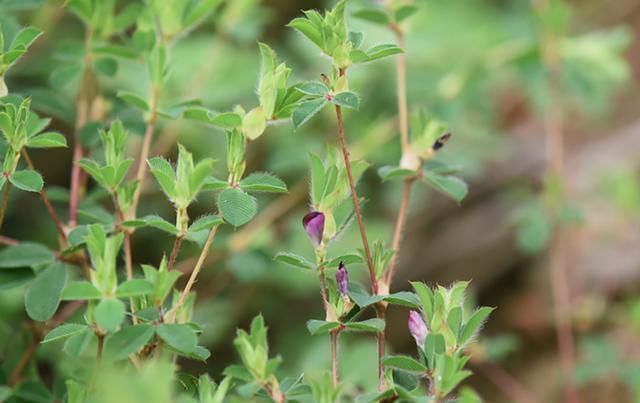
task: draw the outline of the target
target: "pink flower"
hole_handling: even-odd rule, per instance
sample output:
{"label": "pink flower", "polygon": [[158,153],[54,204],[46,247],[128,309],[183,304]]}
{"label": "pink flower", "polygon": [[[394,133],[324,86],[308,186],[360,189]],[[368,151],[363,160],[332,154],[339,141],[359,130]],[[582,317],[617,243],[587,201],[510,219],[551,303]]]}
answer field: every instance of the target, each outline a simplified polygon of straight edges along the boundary
{"label": "pink flower", "polygon": [[408,319],[408,328],[411,334],[415,338],[416,344],[422,348],[424,347],[425,339],[428,333],[428,330],[421,313],[413,310],[409,312]]}
{"label": "pink flower", "polygon": [[303,216],[303,224],[304,228],[314,247],[317,248],[320,244],[322,240],[324,231],[325,217],[323,213],[315,211],[313,211]]}

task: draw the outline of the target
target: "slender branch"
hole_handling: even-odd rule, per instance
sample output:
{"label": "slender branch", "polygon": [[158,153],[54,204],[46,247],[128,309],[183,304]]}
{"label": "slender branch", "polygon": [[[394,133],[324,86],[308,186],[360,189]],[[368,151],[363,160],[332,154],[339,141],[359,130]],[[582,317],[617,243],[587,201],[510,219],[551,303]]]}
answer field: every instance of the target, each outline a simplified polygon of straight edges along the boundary
{"label": "slender branch", "polygon": [[97,334],[98,341],[97,352],[97,363],[99,364],[101,362],[104,344],[104,340],[105,338],[104,334],[98,333],[100,334]]}
{"label": "slender branch", "polygon": [[136,176],[137,186],[135,191],[131,209],[135,218],[137,208],[144,184],[145,177],[147,169],[147,159],[149,156],[154,131],[157,118],[157,108],[159,93],[159,89],[157,86],[153,86],[151,90],[150,105],[150,114],[147,123],[144,135],[142,148],[138,164]]}
{"label": "slender branch", "polygon": [[[62,221],[57,214],[47,195],[43,187],[39,192],[40,197],[42,200],[49,214],[53,220],[56,226],[56,228],[61,238],[65,244],[68,243],[67,236]],[[35,168],[33,163],[26,149],[22,149],[22,155],[28,165],[29,169],[34,170]]]}
{"label": "slender branch", "polygon": [[131,280],[133,277],[132,260],[131,237],[131,233],[126,229],[122,227],[122,223],[125,221],[125,217],[123,209],[122,209],[118,200],[118,196],[115,190],[111,195],[113,204],[117,214],[119,222],[117,224],[117,229],[122,232],[125,236],[124,244],[125,266],[127,280]]}
{"label": "slender branch", "polygon": [[[377,341],[378,355],[377,359],[378,375],[378,388],[380,392],[386,390],[386,380],[384,374],[384,370],[383,359],[385,355],[385,331],[377,332]],[[376,314],[378,318],[384,321],[386,320],[386,313],[387,305],[379,303],[375,305]]]}
{"label": "slender branch", "polygon": [[167,270],[171,271],[175,265],[176,259],[181,247],[182,242],[184,238],[182,235],[178,235],[175,240],[170,257]]}
{"label": "slender branch", "polygon": [[6,245],[9,246],[14,246],[19,244],[21,242],[17,240],[12,238],[0,235],[0,244]]}
{"label": "slender branch", "polygon": [[21,379],[23,371],[25,370],[31,359],[37,350],[39,344],[39,340],[34,337],[34,338],[27,348],[14,368],[9,378],[7,383],[10,385],[16,385]]}
{"label": "slender branch", "polygon": [[[372,261],[371,254],[362,215],[359,199],[356,191],[351,168],[350,155],[346,143],[341,107],[337,105],[335,107],[342,152],[353,202],[355,213],[361,236],[370,278],[374,295],[377,295],[378,291],[378,285],[374,266]],[[344,74],[342,69],[340,74]]]}
{"label": "slender branch", "polygon": [[75,137],[72,164],[69,211],[69,221],[70,227],[75,227],[77,223],[77,213],[80,197],[83,190],[82,170],[78,162],[83,156],[84,152],[79,133],[88,121],[92,106],[92,99],[91,88],[93,81],[93,74],[92,70],[93,58],[91,52],[93,33],[91,29],[87,29],[85,37],[85,48],[84,69],[76,106]]}
{"label": "slender branch", "polygon": [[[550,246],[549,255],[549,270],[554,306],[554,317],[557,342],[565,379],[565,402],[570,403],[577,403],[579,399],[575,385],[572,379],[575,366],[575,348],[573,338],[571,321],[568,315],[570,311],[571,303],[569,282],[567,276],[566,249],[565,241],[568,241],[564,229],[560,227]],[[541,27],[539,34],[542,62],[548,74],[547,85],[549,104],[545,110],[543,117],[545,132],[545,141],[547,156],[547,173],[564,183],[564,122],[563,109],[561,103],[561,60],[558,51],[558,39],[556,33],[544,31]],[[533,0],[533,6],[540,9],[548,6],[547,0]]]}
{"label": "slender branch", "polygon": [[385,274],[385,282],[390,288],[397,263],[403,234],[406,223],[408,207],[411,193],[415,179],[413,178],[409,178],[404,181],[403,186],[403,193],[396,221],[392,243],[392,249],[394,253]]}
{"label": "slender branch", "polygon": [[479,370],[493,383],[500,388],[509,399],[516,402],[525,403],[538,403],[539,401],[534,395],[500,366],[491,362],[483,362],[478,365]]}
{"label": "slender branch", "polygon": [[[406,58],[405,53],[401,53],[396,56],[396,72],[397,102],[399,121],[400,140],[403,156],[411,151],[409,135],[409,125],[407,95],[406,72]],[[397,265],[401,242],[406,222],[408,207],[411,191],[416,178],[410,177],[404,180],[403,194],[396,221],[392,244],[392,248],[394,252],[385,274],[385,283],[390,290],[394,273]],[[400,48],[404,48],[405,43],[404,38],[404,33],[398,25],[394,23],[389,26],[395,35],[397,43]]]}
{"label": "slender branch", "polygon": [[175,306],[167,314],[167,321],[173,321],[178,310],[183,304],[188,294],[193,286],[200,271],[209,253],[213,241],[217,232],[218,226],[212,227],[210,231],[207,239],[200,254],[197,262],[179,299]]}
{"label": "slender branch", "polygon": [[332,383],[335,389],[338,385],[338,356],[337,352],[338,346],[338,340],[339,330],[335,329],[330,332],[331,340],[331,347],[332,369]]}

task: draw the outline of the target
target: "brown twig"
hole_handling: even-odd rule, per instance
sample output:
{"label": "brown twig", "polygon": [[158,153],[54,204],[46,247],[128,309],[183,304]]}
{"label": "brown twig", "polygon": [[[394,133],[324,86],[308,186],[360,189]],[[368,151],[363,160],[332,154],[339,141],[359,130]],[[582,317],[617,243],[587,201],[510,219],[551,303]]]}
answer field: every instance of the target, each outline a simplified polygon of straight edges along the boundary
{"label": "brown twig", "polygon": [[85,36],[85,48],[84,69],[76,106],[75,136],[72,164],[69,211],[69,224],[72,228],[76,226],[77,222],[77,212],[83,185],[82,175],[82,171],[78,162],[83,156],[84,152],[79,133],[82,128],[87,124],[91,112],[92,104],[92,97],[93,73],[92,69],[93,59],[91,51],[93,36],[93,31],[88,27]]}
{"label": "brown twig", "polygon": [[[406,58],[405,53],[401,53],[396,56],[396,78],[397,94],[398,120],[399,126],[401,147],[403,155],[411,152],[409,133],[409,125],[406,82]],[[406,223],[407,213],[410,196],[415,179],[409,176],[404,182],[402,198],[396,221],[394,233],[392,241],[392,247],[394,254],[387,268],[385,275],[385,283],[390,290],[394,273],[397,265],[402,237]],[[404,48],[404,33],[398,25],[394,23],[389,26],[395,35],[397,43],[400,48]]]}
{"label": "brown twig", "polygon": [[137,186],[134,195],[131,207],[134,218],[136,215],[137,208],[144,185],[145,176],[147,171],[147,159],[149,156],[154,131],[157,118],[157,108],[159,93],[159,89],[157,86],[153,86],[151,90],[150,105],[150,112],[144,135],[143,142],[136,173]]}
{"label": "brown twig", "polygon": [[[570,403],[578,403],[579,399],[573,380],[573,376],[575,364],[575,350],[571,322],[568,316],[571,304],[570,291],[567,275],[565,230],[560,227],[551,244],[549,251],[549,271],[554,307],[554,317],[557,342],[565,379],[565,402]],[[543,122],[545,130],[545,141],[547,156],[547,174],[556,178],[564,184],[564,128],[563,109],[561,103],[561,63],[557,33],[545,31],[542,27],[539,32],[540,40],[540,48],[543,64],[548,73],[547,86],[549,103],[543,115]],[[548,6],[547,0],[533,0],[533,7],[540,9]]]}
{"label": "brown twig", "polygon": [[217,232],[218,226],[212,227],[194,268],[176,305],[167,313],[166,320],[172,322],[178,309],[183,305],[186,298],[194,284],[197,277],[204,264],[205,261],[208,255],[214,238]]}
{"label": "brown twig", "polygon": [[[42,200],[48,212],[55,224],[58,232],[61,238],[65,244],[68,243],[67,236],[62,221],[57,214],[47,195],[43,187],[39,192],[40,197]],[[30,170],[35,170],[34,165],[26,149],[22,149],[22,155],[26,162]]]}
{"label": "brown twig", "polygon": [[0,244],[6,245],[9,246],[14,246],[19,244],[21,242],[17,240],[12,238],[0,235]]}
{"label": "brown twig", "polygon": [[[350,155],[347,147],[343,121],[342,111],[340,106],[336,105],[335,108],[342,153],[348,178],[350,190],[354,206],[355,214],[358,224],[367,263],[373,293],[377,295],[378,291],[378,284],[374,266],[372,261],[371,254],[363,221],[362,213],[358,196],[356,190],[351,168]],[[340,69],[340,74],[342,77],[345,73],[345,69]]]}
{"label": "brown twig", "polygon": [[181,247],[182,242],[184,238],[182,235],[178,235],[175,240],[170,257],[167,268],[168,272],[172,270],[174,266],[179,252]]}
{"label": "brown twig", "polygon": [[34,338],[27,348],[14,368],[8,380],[8,385],[16,385],[21,379],[23,371],[25,370],[31,359],[37,350],[39,343],[38,339]]}

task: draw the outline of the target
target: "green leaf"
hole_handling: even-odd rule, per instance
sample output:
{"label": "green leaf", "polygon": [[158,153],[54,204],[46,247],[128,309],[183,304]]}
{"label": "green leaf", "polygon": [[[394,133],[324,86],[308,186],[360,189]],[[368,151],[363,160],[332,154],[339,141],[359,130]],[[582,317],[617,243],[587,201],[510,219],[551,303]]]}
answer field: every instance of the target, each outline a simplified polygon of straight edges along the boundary
{"label": "green leaf", "polygon": [[28,315],[33,319],[37,321],[45,321],[51,318],[56,311],[60,303],[63,289],[67,280],[67,266],[59,263],[53,263],[40,273],[31,284],[25,296],[25,307]]}
{"label": "green leaf", "polygon": [[352,14],[355,17],[375,24],[382,25],[387,25],[391,22],[388,16],[383,10],[371,8],[367,8],[363,9],[357,11]]}
{"label": "green leaf", "polygon": [[327,262],[327,267],[337,267],[341,261],[346,265],[355,264],[360,264],[365,263],[361,255],[357,253],[348,253],[330,259],[328,263]]}
{"label": "green leaf", "polygon": [[383,359],[383,364],[388,367],[396,368],[401,370],[418,373],[423,373],[427,371],[427,367],[422,364],[416,360],[410,357],[406,356],[390,356]]}
{"label": "green leaf", "polygon": [[160,157],[154,157],[146,161],[152,173],[166,195],[172,200],[176,198],[176,176],[172,166],[168,161]]}
{"label": "green leaf", "polygon": [[334,329],[338,328],[341,324],[338,322],[329,322],[318,320],[309,320],[307,323],[307,328],[312,335],[322,334],[323,333],[327,333]]}
{"label": "green leaf", "polygon": [[44,338],[41,343],[46,343],[63,339],[65,339],[86,329],[88,327],[85,325],[70,323],[67,324],[63,324],[51,330]]}
{"label": "green leaf", "polygon": [[191,106],[184,110],[184,118],[203,122],[209,124],[218,126],[225,129],[231,129],[239,127],[242,125],[242,118],[238,113],[232,112],[228,112],[218,113],[201,106]]}
{"label": "green leaf", "polygon": [[456,306],[450,310],[447,319],[447,324],[449,328],[455,337],[458,338],[458,336],[462,322],[462,314],[463,316],[462,307]]}
{"label": "green leaf", "polygon": [[63,351],[67,354],[73,357],[78,358],[85,352],[90,345],[97,342],[97,337],[93,329],[88,328],[75,334],[69,337],[65,342],[63,346]]}
{"label": "green leaf", "polygon": [[125,312],[126,308],[123,302],[115,298],[108,298],[100,301],[96,307],[94,313],[97,324],[107,332],[112,332],[118,329],[125,317]]}
{"label": "green leaf", "polygon": [[268,173],[258,172],[259,173],[254,173],[241,180],[239,184],[242,189],[248,192],[259,192],[282,193],[287,193],[287,187],[285,183],[277,177]]}
{"label": "green leaf", "polygon": [[156,333],[168,346],[177,351],[184,354],[188,354],[194,351],[197,345],[197,338],[195,333],[191,326],[187,324],[161,324],[156,328]]}
{"label": "green leaf", "polygon": [[104,352],[107,357],[114,360],[120,360],[128,358],[128,356],[137,352],[150,341],[154,333],[154,327],[150,324],[139,324],[137,325],[127,326],[116,332],[107,336],[105,340]]}
{"label": "green leaf", "polygon": [[94,300],[101,299],[101,294],[99,290],[91,283],[87,281],[76,281],[68,284],[65,288],[62,295],[62,300]]}
{"label": "green leaf", "polygon": [[150,108],[146,100],[140,96],[134,93],[125,91],[121,91],[116,95],[128,104],[132,106],[145,112],[149,112]]}
{"label": "green leaf", "polygon": [[329,88],[324,84],[318,81],[309,82],[303,83],[295,87],[298,91],[306,95],[315,96],[325,96],[329,92]]}
{"label": "green leaf", "polygon": [[293,112],[292,117],[292,121],[296,129],[301,126],[309,120],[321,110],[325,105],[327,101],[323,98],[322,98],[301,102],[298,106]]}
{"label": "green leaf", "polygon": [[418,11],[418,7],[414,5],[404,5],[395,10],[394,17],[396,22],[399,23],[411,16],[416,12]]}
{"label": "green leaf", "polygon": [[468,192],[468,185],[462,180],[453,176],[447,176],[435,174],[431,172],[427,172],[423,177],[427,184],[444,195],[448,196],[459,203],[465,198]]}
{"label": "green leaf", "polygon": [[200,217],[193,222],[188,229],[189,232],[196,232],[206,230],[208,230],[214,226],[222,224],[223,220],[219,216],[215,215],[206,215]]}
{"label": "green leaf", "polygon": [[255,198],[237,188],[228,188],[221,192],[218,197],[218,207],[223,217],[227,222],[235,227],[240,226],[250,221],[255,215],[257,211],[257,204]]}
{"label": "green leaf", "polygon": [[0,252],[0,268],[11,268],[28,267],[48,263],[54,260],[54,255],[48,248],[41,244],[30,242],[22,242],[16,245],[7,247]]}
{"label": "green leaf", "polygon": [[372,61],[393,55],[403,53],[403,49],[394,44],[380,44],[382,45],[377,45],[366,51],[368,59],[365,61]]}
{"label": "green leaf", "polygon": [[[10,48],[13,49],[19,47],[28,48],[43,32],[35,27],[29,26],[19,31],[15,36],[11,44]],[[4,49],[0,49],[1,52]]]}
{"label": "green leaf", "polygon": [[118,70],[118,66],[117,61],[112,58],[106,57],[102,57],[104,58],[100,58],[94,62],[94,66],[96,73],[109,77],[114,77]]}
{"label": "green leaf", "polygon": [[117,298],[122,298],[140,296],[151,294],[154,292],[154,285],[146,280],[140,279],[133,279],[124,282],[117,287],[116,294]]}
{"label": "green leaf", "polygon": [[30,138],[27,143],[27,147],[34,148],[46,148],[63,147],[67,147],[66,138],[61,134],[53,132],[46,132],[48,133],[43,133]]}
{"label": "green leaf", "polygon": [[391,304],[396,305],[408,307],[415,309],[418,309],[420,306],[420,301],[418,297],[414,294],[410,292],[405,291],[401,292],[397,292],[384,297],[383,300]]}
{"label": "green leaf", "polygon": [[355,331],[378,332],[382,332],[385,327],[385,321],[381,319],[377,318],[373,318],[364,321],[356,322],[350,322],[345,324],[345,329],[351,331]]}
{"label": "green leaf", "polygon": [[469,341],[476,333],[480,328],[489,315],[494,309],[490,307],[482,307],[477,310],[474,313],[465,323],[460,334],[459,340],[459,344],[463,345]]}
{"label": "green leaf", "polygon": [[42,178],[40,174],[34,170],[21,170],[13,172],[9,179],[12,184],[18,188],[25,191],[34,192],[39,192],[43,187],[44,183]]}
{"label": "green leaf", "polygon": [[302,256],[297,255],[293,253],[285,252],[279,252],[274,258],[274,260],[280,262],[296,267],[306,269],[315,269],[315,265],[314,265]]}
{"label": "green leaf", "polygon": [[357,110],[359,107],[359,102],[360,104],[359,98],[355,93],[347,91],[348,92],[342,92],[337,94],[332,98],[331,102],[342,107],[344,107]]}
{"label": "green leaf", "polygon": [[179,231],[173,224],[156,215],[151,215],[138,219],[125,221],[121,224],[126,227],[131,227],[135,228],[140,227],[147,226],[159,229],[173,235],[178,235]]}
{"label": "green leaf", "polygon": [[322,49],[322,35],[319,29],[309,20],[305,18],[294,18],[287,26],[294,28],[305,36],[315,44]]}
{"label": "green leaf", "polygon": [[404,179],[408,177],[415,176],[416,172],[412,170],[408,169],[404,169],[397,166],[385,166],[378,169],[378,174],[384,182],[385,181],[397,179]]}
{"label": "green leaf", "polygon": [[201,190],[204,191],[215,191],[225,189],[225,188],[230,187],[229,186],[228,182],[211,176],[206,179],[205,180]]}

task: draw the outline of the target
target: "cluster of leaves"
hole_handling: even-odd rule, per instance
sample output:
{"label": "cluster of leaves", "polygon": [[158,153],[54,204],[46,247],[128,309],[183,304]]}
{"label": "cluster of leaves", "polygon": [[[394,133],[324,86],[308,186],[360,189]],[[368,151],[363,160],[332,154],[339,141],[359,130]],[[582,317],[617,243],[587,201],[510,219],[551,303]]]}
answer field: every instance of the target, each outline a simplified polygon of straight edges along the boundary
{"label": "cluster of leaves", "polygon": [[[254,193],[285,193],[288,186],[276,176],[263,172],[247,173],[247,146],[264,134],[270,123],[290,119],[297,129],[328,105],[358,110],[360,97],[350,89],[345,69],[355,64],[373,61],[403,52],[396,44],[381,44],[363,50],[363,33],[348,31],[345,22],[345,0],[323,15],[313,10],[289,24],[316,45],[331,61],[332,72],[321,80],[289,85],[290,70],[267,44],[260,43],[261,66],[257,89],[258,105],[246,111],[241,105],[225,112],[214,111],[199,100],[178,101],[163,96],[171,65],[173,45],[214,11],[221,0],[150,0],[146,7],[136,2],[119,9],[114,1],[70,0],[66,5],[85,25],[84,48],[74,47],[51,72],[50,85],[67,89],[78,83],[79,109],[83,103],[91,104],[102,79],[114,76],[122,59],[145,65],[148,94],[120,90],[112,101],[119,107],[127,105],[144,118],[145,134],[142,156],[133,159],[129,153],[129,128],[126,120],[83,122],[79,111],[76,141],[86,157],[73,162],[97,184],[85,194],[63,194],[60,201],[83,197],[79,211],[82,221],[60,228],[60,250],[54,251],[38,243],[21,242],[0,251],[1,289],[29,285],[24,299],[27,315],[39,324],[43,344],[63,343],[62,351],[83,371],[72,371],[60,397],[70,402],[117,401],[119,391],[108,388],[115,382],[127,382],[152,401],[172,401],[177,394],[181,401],[222,402],[232,393],[244,399],[266,396],[277,402],[293,399],[334,402],[340,398],[340,390],[329,377],[278,379],[277,372],[282,359],[269,357],[267,330],[261,316],[254,318],[249,331],[239,330],[234,343],[243,365],[228,366],[219,385],[206,376],[197,378],[178,372],[171,363],[177,357],[206,361],[211,353],[197,342],[203,327],[192,319],[195,296],[190,290],[207,256],[218,227],[228,223],[235,228],[250,222],[259,210]],[[314,264],[292,253],[279,254],[275,260],[317,272],[327,283],[324,320],[311,320],[306,324],[311,334],[347,332],[383,333],[386,324],[382,318],[361,319],[369,307],[391,304],[422,310],[431,330],[430,350],[422,349],[422,371],[436,386],[436,397],[448,395],[466,375],[462,350],[490,311],[482,310],[463,318],[462,302],[466,284],[431,291],[422,285],[412,292],[370,294],[362,284],[344,278],[342,284],[326,275],[339,265],[363,264],[367,258],[363,250],[329,257],[329,245],[352,220],[352,211],[337,219],[351,195],[350,178],[357,182],[369,165],[364,161],[351,161],[350,173],[338,150],[329,148],[325,160],[311,154],[311,208],[324,214],[326,222]],[[11,186],[39,193],[50,208],[42,178],[32,167],[26,149],[66,146],[65,136],[44,130],[50,122],[31,111],[30,100],[12,96],[1,99],[0,128],[6,142],[0,186],[7,196]],[[213,177],[214,160],[206,158],[197,162],[187,148],[179,144],[175,168],[167,159],[147,155],[159,119],[187,119],[220,129],[226,136],[227,179]],[[415,125],[413,143],[420,165],[407,174],[406,166],[384,170],[383,179],[422,176],[428,184],[459,201],[466,195],[466,185],[449,175],[451,168],[427,161],[443,140],[440,124],[422,119]],[[175,237],[174,251],[156,265],[141,265],[134,275],[131,265],[131,238],[138,227],[155,227]],[[157,215],[138,217],[137,208],[147,167],[175,211],[175,224]],[[0,96],[6,92],[2,75],[41,33],[29,28],[18,33],[7,50],[0,39]],[[171,269],[183,238],[204,245],[190,278],[182,290],[175,287],[183,272]],[[377,402],[391,396],[412,401],[421,388],[410,388],[398,381],[392,370],[410,358],[387,357],[389,391],[364,399]],[[24,399],[30,392],[49,401],[50,393],[42,383],[29,381],[16,387],[0,387],[0,399]],[[217,191],[216,203],[207,214],[192,221],[187,212],[200,194]],[[381,278],[394,253],[376,241],[372,254],[375,276]],[[68,306],[85,308],[80,321],[56,318],[63,300]],[[411,15],[413,8],[401,7],[392,12],[395,24]],[[117,272],[122,254],[127,268],[126,277]],[[183,388],[178,392],[171,386],[177,378]],[[23,156],[29,169],[18,169]],[[112,212],[103,206],[110,195]],[[138,159],[137,173],[130,169]]]}
{"label": "cluster of leaves", "polygon": [[469,359],[464,350],[494,308],[483,307],[470,311],[464,306],[467,282],[458,282],[447,288],[441,286],[430,288],[423,283],[413,282],[413,286],[420,303],[419,309],[426,328],[426,336],[421,340],[417,340],[418,359],[405,356],[390,356],[385,358],[385,365],[412,374],[411,381],[399,377],[394,380],[396,391],[410,401],[409,396],[416,395],[414,390],[420,377],[428,377],[433,397],[438,401],[445,399],[471,372],[463,368]]}

